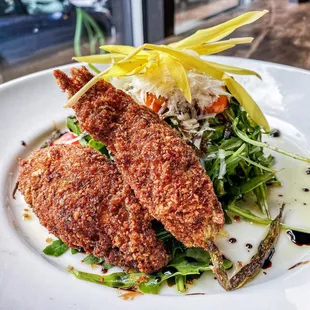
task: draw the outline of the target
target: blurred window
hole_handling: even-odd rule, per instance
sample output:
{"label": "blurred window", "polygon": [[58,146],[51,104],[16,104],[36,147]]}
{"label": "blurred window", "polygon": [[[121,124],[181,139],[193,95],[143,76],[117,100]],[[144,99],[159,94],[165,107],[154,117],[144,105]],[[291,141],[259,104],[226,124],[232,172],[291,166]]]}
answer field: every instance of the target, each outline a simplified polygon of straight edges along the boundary
{"label": "blurred window", "polygon": [[52,13],[63,12],[65,7],[65,6],[69,4],[68,1],[52,0],[41,0],[37,1],[35,0],[21,0],[21,1],[24,5],[26,10],[29,15],[54,14]]}
{"label": "blurred window", "polygon": [[208,18],[228,10],[234,8],[240,4],[240,0],[175,0],[175,34],[178,35],[190,30],[198,27],[202,24],[204,19]]}
{"label": "blurred window", "polygon": [[106,44],[140,45],[145,42],[156,43],[168,37],[184,33],[203,24],[205,19],[237,6],[241,0],[0,0],[0,83],[32,72],[72,62],[72,56],[76,56],[100,53],[99,46]]}
{"label": "blurred window", "polygon": [[14,0],[2,0],[4,1],[0,1],[0,17],[6,17],[10,16],[19,15],[25,14],[25,11],[21,2]]}

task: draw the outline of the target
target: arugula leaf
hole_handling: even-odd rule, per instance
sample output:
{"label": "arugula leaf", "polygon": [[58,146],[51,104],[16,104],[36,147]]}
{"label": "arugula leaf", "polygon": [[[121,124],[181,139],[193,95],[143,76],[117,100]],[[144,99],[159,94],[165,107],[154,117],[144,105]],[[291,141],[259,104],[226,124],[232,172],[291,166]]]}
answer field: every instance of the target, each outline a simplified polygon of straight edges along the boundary
{"label": "arugula leaf", "polygon": [[217,194],[217,197],[222,197],[226,194],[228,193],[225,190],[225,184],[223,180],[216,179],[214,182],[214,187]]}
{"label": "arugula leaf", "polygon": [[103,262],[102,265],[103,268],[108,270],[114,267],[114,265]]}
{"label": "arugula leaf", "polygon": [[[247,221],[261,225],[265,225],[265,226],[269,225],[272,221],[272,219],[268,218],[262,218],[254,214],[254,213],[247,209],[241,208],[233,204],[229,204],[231,205],[228,205],[227,210],[232,213],[239,215],[240,217],[246,221]],[[294,226],[289,225],[282,223],[280,224],[281,228],[285,230],[294,230],[299,232],[310,233],[308,229],[301,228]]]}
{"label": "arugula leaf", "polygon": [[78,121],[75,116],[70,116],[68,117],[67,118],[66,125],[68,129],[77,135],[81,135],[82,133],[82,132],[79,126]]}
{"label": "arugula leaf", "polygon": [[71,254],[74,255],[78,253],[79,251],[77,249],[71,248]]}
{"label": "arugula leaf", "polygon": [[96,257],[93,255],[91,254],[87,256],[81,261],[84,263],[88,265],[96,265],[100,264],[104,262],[104,259]]}
{"label": "arugula leaf", "polygon": [[97,150],[100,150],[105,147],[103,143],[99,141],[93,140],[95,139],[91,139],[88,143],[88,145]]}
{"label": "arugula leaf", "polygon": [[129,289],[130,288],[138,288],[140,283],[145,282],[149,280],[149,276],[148,276],[143,273],[134,273],[118,272],[106,275],[100,275],[83,272],[75,269],[69,266],[67,269],[69,272],[79,279],[80,279],[107,286],[117,288]]}
{"label": "arugula leaf", "polygon": [[57,257],[65,253],[69,248],[69,247],[60,240],[54,240],[52,244],[48,245],[43,251],[46,255],[53,256]]}
{"label": "arugula leaf", "polygon": [[187,290],[186,281],[186,276],[182,275],[179,275],[175,276],[175,281],[177,290],[182,293],[183,293]]}
{"label": "arugula leaf", "polygon": [[241,194],[245,194],[249,192],[254,190],[254,189],[262,184],[263,184],[274,177],[274,173],[267,173],[269,174],[264,174],[256,176],[251,179],[246,181],[240,188],[240,190]]}
{"label": "arugula leaf", "polygon": [[[205,271],[211,271],[211,262],[209,253],[201,248],[189,248],[184,251],[178,251],[175,255],[175,257],[168,265],[164,270],[156,273],[154,275],[156,279],[156,283],[151,278],[150,283],[144,284],[148,286],[149,290],[151,287],[153,292],[160,289],[160,285],[168,279],[175,278],[177,288],[180,292],[184,292],[186,289],[186,282],[187,276],[194,275],[201,275]],[[225,259],[223,264],[223,268],[227,269],[231,268],[232,264],[231,261]]]}
{"label": "arugula leaf", "polygon": [[[212,266],[210,256],[208,252],[202,249],[198,248],[191,248],[186,251],[178,256],[168,264],[168,267],[173,267],[179,272],[176,274],[187,275],[192,275],[199,274],[204,271],[210,271]],[[233,264],[228,260],[224,260],[224,268],[229,269]],[[189,260],[189,258],[195,259],[195,261]]]}
{"label": "arugula leaf", "polygon": [[184,257],[192,258],[196,260],[197,262],[206,264],[210,264],[211,260],[210,259],[210,255],[208,252],[201,248],[191,247],[192,248],[188,248],[183,254],[180,254]]}
{"label": "arugula leaf", "polygon": [[173,238],[173,237],[170,232],[169,232],[164,229],[156,233],[156,236],[158,240],[165,241],[169,239]]}
{"label": "arugula leaf", "polygon": [[222,141],[220,145],[220,148],[226,151],[230,150],[234,150],[240,148],[243,143],[243,141],[239,138],[235,137],[231,137],[230,139]]}
{"label": "arugula leaf", "polygon": [[172,262],[167,266],[172,267],[173,267],[179,272],[176,274],[185,275],[200,274],[200,272],[206,271],[210,271],[211,269],[210,265],[209,264],[207,265],[204,263],[194,262],[190,262],[185,258],[181,258],[180,260],[173,262]]}
{"label": "arugula leaf", "polygon": [[92,139],[86,144],[89,146],[97,150],[104,155],[110,159],[111,157],[105,145],[99,141],[97,141],[93,139]]}
{"label": "arugula leaf", "polygon": [[[106,147],[102,142],[94,140],[88,133],[84,137],[79,140],[79,142],[83,145],[87,145],[97,150],[104,155],[110,159],[111,159],[111,157]],[[82,134],[82,130],[80,129],[78,121],[75,116],[68,116],[67,119],[66,126],[67,124],[68,129],[74,133],[78,136]]]}
{"label": "arugula leaf", "polygon": [[256,203],[259,207],[261,212],[266,214],[268,218],[270,218],[270,214],[268,206],[267,197],[267,187],[265,183],[263,183],[254,189],[253,191],[256,197]]}
{"label": "arugula leaf", "polygon": [[237,128],[237,125],[239,121],[239,120],[238,116],[233,122],[233,127],[234,131],[240,139],[241,139],[245,142],[255,146],[263,147],[264,148],[268,148],[274,151],[282,154],[295,159],[309,163],[310,163],[310,158],[306,158],[306,157],[291,153],[283,150],[279,148],[266,143],[260,141],[256,141],[251,139],[244,133]]}
{"label": "arugula leaf", "polygon": [[[256,197],[256,202],[262,213],[266,215],[270,218],[267,200],[267,185],[271,184],[280,185],[279,181],[276,177],[273,167],[275,161],[273,155],[264,156],[264,150],[265,144],[261,142],[262,136],[261,128],[249,119],[247,112],[243,110],[239,103],[233,98],[230,103],[229,107],[221,114],[217,115],[214,119],[210,119],[209,124],[213,130],[202,136],[207,141],[202,141],[202,145],[207,145],[206,154],[201,158],[202,164],[213,182],[216,194],[224,207],[234,202],[245,195],[252,195]],[[222,162],[219,160],[218,155],[219,150],[223,150],[225,155],[226,170],[219,180],[219,173]],[[218,139],[218,134],[215,129],[221,129],[229,127],[229,135]]]}
{"label": "arugula leaf", "polygon": [[[143,273],[134,273],[118,272],[107,275],[100,275],[83,272],[70,267],[67,268],[69,272],[78,278],[84,280],[115,288],[134,289],[138,290],[144,293],[150,293],[157,294],[160,290],[161,284],[171,278],[175,278],[177,288],[180,292],[184,292],[186,289],[186,275],[200,275],[202,272],[211,270],[210,261],[210,255],[204,250],[200,248],[190,248],[183,252],[179,250],[175,255],[175,257],[168,265],[160,271],[151,275],[147,275]],[[231,268],[232,264],[229,260],[225,259],[223,265],[225,269]]]}
{"label": "arugula leaf", "polygon": [[274,170],[269,168],[269,163],[267,167],[267,165],[263,165],[253,161],[249,158],[241,155],[237,155],[251,165],[255,166],[263,170],[274,173],[277,171]]}

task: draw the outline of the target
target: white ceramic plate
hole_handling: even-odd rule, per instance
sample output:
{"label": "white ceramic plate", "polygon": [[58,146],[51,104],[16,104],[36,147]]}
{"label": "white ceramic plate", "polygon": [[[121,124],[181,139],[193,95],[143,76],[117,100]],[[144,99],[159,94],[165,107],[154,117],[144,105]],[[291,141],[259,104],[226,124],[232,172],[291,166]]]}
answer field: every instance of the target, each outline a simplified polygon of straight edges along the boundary
{"label": "white ceramic plate", "polygon": [[[12,194],[17,175],[17,158],[24,158],[52,133],[54,121],[59,127],[64,126],[65,117],[71,112],[64,109],[65,96],[59,91],[52,75],[52,70],[47,70],[6,83],[0,87],[0,132],[1,136],[0,163],[0,309],[113,309],[187,309],[199,307],[206,309],[276,309],[308,309],[308,296],[310,289],[310,265],[305,265],[289,271],[288,268],[299,262],[310,259],[310,248],[306,246],[298,247],[292,244],[283,231],[279,240],[273,260],[273,266],[245,287],[233,292],[224,292],[213,278],[213,274],[206,274],[189,289],[188,293],[207,293],[203,295],[186,296],[176,293],[175,288],[164,288],[159,296],[149,295],[137,296],[133,301],[124,301],[117,290],[94,284],[77,280],[64,270],[69,263],[77,268],[91,272],[101,272],[81,264],[82,254],[72,256],[69,252],[58,258],[51,258],[42,254],[42,250],[46,245],[47,232],[39,223],[35,216],[31,215],[31,220],[23,220],[24,209],[27,207],[20,195],[13,201]],[[254,77],[239,78],[266,113],[272,127],[280,130],[283,135],[279,138],[269,138],[269,142],[288,150],[310,156],[310,121],[310,71],[252,60],[222,57],[211,57],[214,60],[255,70],[261,74],[263,82]],[[306,174],[307,164],[289,159],[276,154],[277,168],[282,169],[279,174],[284,186],[271,192],[269,201],[273,214],[276,214],[280,205],[286,201],[285,222],[310,228],[310,193],[303,192],[301,188],[310,186],[310,176]],[[264,235],[266,228],[242,222],[226,227],[231,236],[237,238],[237,243],[231,245],[226,237],[220,240],[219,244],[225,255],[234,261],[246,262],[255,251],[259,241]],[[245,243],[251,243],[254,247],[249,253],[245,247]],[[27,143],[26,148],[20,144],[22,140]],[[61,68],[68,71],[70,66]]]}

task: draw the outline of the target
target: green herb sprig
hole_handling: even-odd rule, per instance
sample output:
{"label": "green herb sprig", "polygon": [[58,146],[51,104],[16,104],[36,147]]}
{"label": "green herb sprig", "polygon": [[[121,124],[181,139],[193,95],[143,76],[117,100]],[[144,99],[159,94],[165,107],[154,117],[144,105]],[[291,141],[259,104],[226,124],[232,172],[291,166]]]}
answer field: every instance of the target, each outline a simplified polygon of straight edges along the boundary
{"label": "green herb sprig", "polygon": [[51,256],[57,257],[60,256],[69,250],[69,247],[60,240],[55,240],[43,250],[44,254]]}

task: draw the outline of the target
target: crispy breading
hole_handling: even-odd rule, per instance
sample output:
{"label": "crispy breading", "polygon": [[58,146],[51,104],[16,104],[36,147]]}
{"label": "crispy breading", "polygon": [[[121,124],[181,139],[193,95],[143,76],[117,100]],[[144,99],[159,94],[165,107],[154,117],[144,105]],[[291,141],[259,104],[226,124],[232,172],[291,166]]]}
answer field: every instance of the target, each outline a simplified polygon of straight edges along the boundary
{"label": "crispy breading", "polygon": [[[214,193],[212,182],[201,166],[191,147],[184,142],[177,132],[147,107],[136,104],[132,98],[122,91],[114,88],[111,84],[101,80],[86,93],[80,99],[73,107],[82,129],[91,134],[94,138],[103,142],[113,152],[114,160],[126,183],[130,185],[141,204],[147,207],[152,216],[163,223],[166,229],[187,246],[198,246],[206,248],[206,239],[214,238],[224,223],[223,211]],[[67,92],[69,98],[93,77],[83,66],[81,69],[71,68],[72,79],[59,70],[54,71],[57,82],[62,90]]]}
{"label": "crispy breading", "polygon": [[114,163],[109,161],[97,151],[91,148],[78,145],[57,145],[33,152],[28,159],[20,161],[19,188],[27,203],[31,205],[43,226],[69,246],[73,248],[81,247],[98,257],[102,257],[109,263],[122,267],[131,268],[148,273],[158,270],[167,264],[168,256],[161,242],[157,240],[154,232],[151,227],[151,218],[146,209],[139,204],[130,187],[125,184]]}

